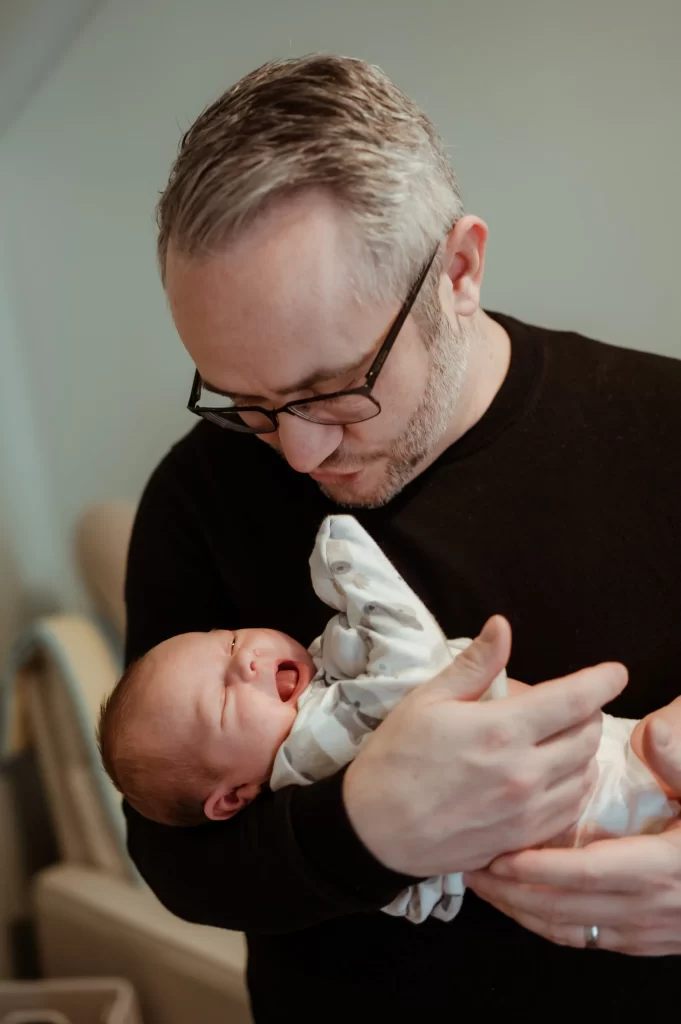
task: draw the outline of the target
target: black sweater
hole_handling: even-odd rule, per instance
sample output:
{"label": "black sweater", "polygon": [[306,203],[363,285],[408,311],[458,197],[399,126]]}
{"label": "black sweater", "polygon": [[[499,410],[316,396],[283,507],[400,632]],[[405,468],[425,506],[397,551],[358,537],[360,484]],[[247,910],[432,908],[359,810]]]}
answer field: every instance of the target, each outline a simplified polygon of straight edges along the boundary
{"label": "black sweater", "polygon": [[[447,636],[474,636],[490,613],[504,613],[514,627],[510,675],[531,684],[605,660],[621,660],[630,670],[630,684],[608,711],[637,719],[681,693],[681,362],[526,325],[494,313],[511,337],[512,357],[508,375],[485,417],[382,510],[358,510],[357,516],[435,615]],[[449,925],[433,920],[419,926],[377,912],[409,881],[378,864],[356,837],[344,812],[339,775],[311,786],[266,794],[229,822],[179,830],[152,823],[127,808],[130,852],[150,886],[174,913],[194,921],[248,932],[250,986],[256,1022],[449,1020],[500,1009],[515,1019],[550,1016],[558,1007],[587,1021],[597,1009],[631,1013],[666,1008],[671,985],[678,992],[681,957],[650,959],[557,947],[529,933],[468,892],[461,914]],[[175,446],[153,474],[141,502],[132,539],[127,579],[128,661],[174,633],[218,627],[267,626],[286,631],[306,645],[322,630],[330,611],[313,594],[307,566],[317,527],[335,507],[308,477],[295,473],[261,441],[202,422]]]}

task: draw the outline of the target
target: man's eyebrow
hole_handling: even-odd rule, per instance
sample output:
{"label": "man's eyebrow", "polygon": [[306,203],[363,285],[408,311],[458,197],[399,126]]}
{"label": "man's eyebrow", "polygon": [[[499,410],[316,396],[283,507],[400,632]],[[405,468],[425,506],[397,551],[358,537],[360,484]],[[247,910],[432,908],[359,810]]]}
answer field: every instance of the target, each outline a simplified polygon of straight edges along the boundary
{"label": "man's eyebrow", "polygon": [[[309,389],[334,379],[349,375],[361,368],[371,354],[371,350],[355,361],[342,367],[320,369],[293,383],[284,388],[274,389],[273,394],[282,397],[297,391]],[[258,397],[227,389],[219,388],[202,378],[204,387],[213,392],[229,397],[237,395],[242,398],[254,398]]]}

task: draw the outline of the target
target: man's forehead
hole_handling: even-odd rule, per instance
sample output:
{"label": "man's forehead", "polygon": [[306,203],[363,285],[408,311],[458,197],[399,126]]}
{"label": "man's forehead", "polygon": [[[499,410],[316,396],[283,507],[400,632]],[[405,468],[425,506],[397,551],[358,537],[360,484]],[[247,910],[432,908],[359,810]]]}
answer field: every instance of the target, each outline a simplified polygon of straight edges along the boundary
{"label": "man's forehead", "polygon": [[170,305],[179,334],[203,378],[221,390],[244,394],[289,393],[311,384],[313,378],[330,378],[362,360],[376,345],[386,318],[385,309],[374,310],[356,303],[347,254],[334,244],[320,245],[319,236],[303,240],[297,231],[266,239],[262,246],[235,246],[216,256],[202,260],[170,256],[167,276]]}
{"label": "man's forehead", "polygon": [[173,310],[181,306],[208,320],[212,317],[221,319],[231,311],[238,313],[242,310],[255,317],[260,311],[267,317],[274,309],[279,322],[290,318],[301,308],[308,317],[332,308],[334,301],[347,301],[352,292],[350,276],[354,268],[353,254],[347,224],[333,204],[315,194],[279,204],[265,213],[239,237],[209,257],[186,256],[171,243],[168,248],[167,271],[168,292]]}

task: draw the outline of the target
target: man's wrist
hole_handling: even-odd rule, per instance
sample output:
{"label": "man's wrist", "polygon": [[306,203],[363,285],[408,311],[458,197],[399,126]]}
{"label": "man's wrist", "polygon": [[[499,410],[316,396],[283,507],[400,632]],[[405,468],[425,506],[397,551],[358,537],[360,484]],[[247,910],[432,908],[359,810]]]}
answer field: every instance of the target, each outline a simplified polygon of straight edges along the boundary
{"label": "man's wrist", "polygon": [[307,787],[297,787],[291,798],[291,820],[297,842],[307,861],[322,879],[346,893],[357,909],[379,908],[392,901],[401,890],[414,882],[413,877],[395,872],[380,862],[361,840],[354,828],[348,815],[343,796],[345,769],[335,775]]}

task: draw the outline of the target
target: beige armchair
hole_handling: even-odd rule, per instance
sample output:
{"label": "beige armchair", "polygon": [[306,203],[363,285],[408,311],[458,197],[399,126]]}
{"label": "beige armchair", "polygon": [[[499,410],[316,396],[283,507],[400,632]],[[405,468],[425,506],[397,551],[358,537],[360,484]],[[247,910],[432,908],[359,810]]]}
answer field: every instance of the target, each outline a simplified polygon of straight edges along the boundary
{"label": "beige armchair", "polygon": [[120,502],[88,508],[76,531],[76,554],[81,574],[102,623],[79,616],[53,616],[40,621],[16,649],[9,673],[11,700],[5,695],[4,746],[35,745],[63,860],[40,874],[34,884],[33,899],[40,952],[47,977],[119,975],[130,979],[138,992],[145,1024],[246,1024],[251,1020],[244,980],[245,954],[242,934],[188,924],[167,913],[137,875],[126,854],[120,801],[99,763],[94,740],[95,720],[102,697],[112,688],[120,668],[106,629],[121,637],[124,626],[123,580],[134,507]]}

